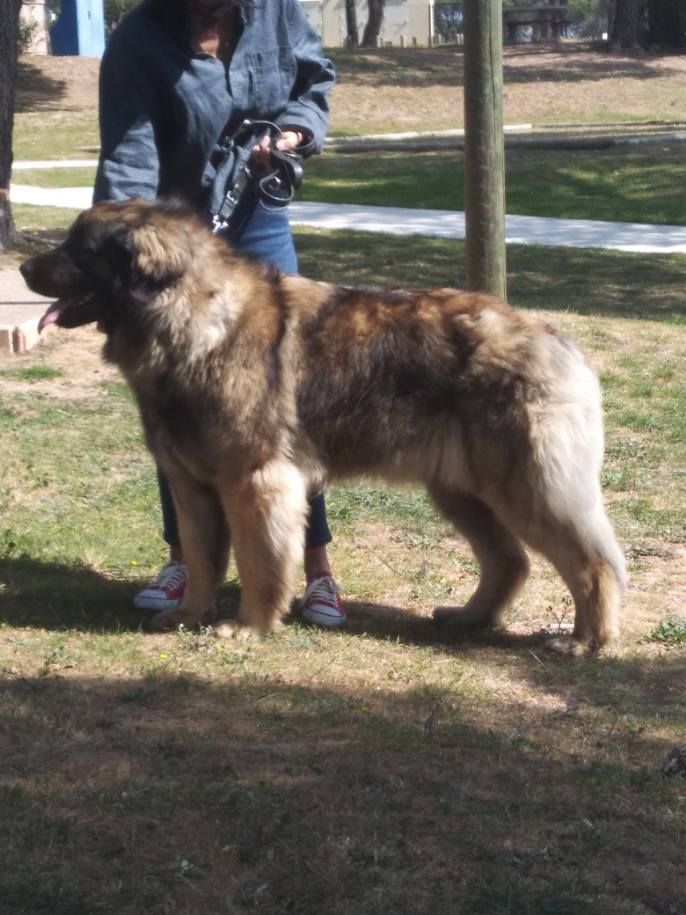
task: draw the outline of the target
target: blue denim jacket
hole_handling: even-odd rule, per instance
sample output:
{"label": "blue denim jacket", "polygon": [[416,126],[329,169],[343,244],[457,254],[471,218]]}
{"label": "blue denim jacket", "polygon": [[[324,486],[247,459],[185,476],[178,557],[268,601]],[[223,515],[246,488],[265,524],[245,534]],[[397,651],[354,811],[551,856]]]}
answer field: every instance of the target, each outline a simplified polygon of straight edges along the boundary
{"label": "blue denim jacket", "polygon": [[307,21],[298,0],[254,0],[247,13],[241,10],[237,44],[227,67],[222,61],[192,49],[181,17],[155,15],[152,0],[144,0],[125,18],[112,35],[102,61],[100,77],[100,116],[101,150],[93,200],[179,195],[193,206],[203,208],[213,171],[207,160],[226,127],[236,128],[245,117],[268,119],[283,127],[294,126],[311,134],[316,152],[322,149],[328,122],[328,93],[334,82],[333,65],[323,56],[319,40]]}

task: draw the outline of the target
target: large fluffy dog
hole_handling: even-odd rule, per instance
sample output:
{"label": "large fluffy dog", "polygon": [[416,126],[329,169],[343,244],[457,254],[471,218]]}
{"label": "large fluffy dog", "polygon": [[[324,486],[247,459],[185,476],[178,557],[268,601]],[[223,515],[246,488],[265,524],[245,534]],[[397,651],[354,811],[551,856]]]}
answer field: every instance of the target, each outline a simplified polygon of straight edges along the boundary
{"label": "large fluffy dog", "polygon": [[100,204],[80,215],[62,245],[23,264],[22,273],[32,290],[59,298],[41,321],[69,328],[97,320],[106,334],[105,357],[120,368],[137,399],[149,448],[171,483],[190,580],[181,608],[157,615],[155,626],[191,625],[214,614],[216,589],[226,572],[230,530],[242,588],[237,622],[221,627],[224,635],[247,627],[269,633],[289,609],[302,552],[307,490],[331,478],[362,474],[425,485],[436,505],[470,543],[482,570],[478,587],[464,608],[439,608],[438,615],[469,625],[498,624],[528,576],[524,543],[546,556],[564,579],[575,602],[574,651],[601,646],[617,637],[620,598],[625,578],[624,561],[603,507],[599,479],[603,445],[601,405],[597,381],[576,347],[547,324],[488,296],[446,289],[419,292],[359,290],[287,276],[236,254],[177,205],[133,202]]}

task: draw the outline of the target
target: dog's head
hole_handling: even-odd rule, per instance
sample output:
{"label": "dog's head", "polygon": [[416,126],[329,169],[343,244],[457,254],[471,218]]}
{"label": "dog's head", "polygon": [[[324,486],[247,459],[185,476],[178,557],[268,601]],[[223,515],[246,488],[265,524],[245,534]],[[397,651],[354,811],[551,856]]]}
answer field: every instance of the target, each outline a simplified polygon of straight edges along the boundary
{"label": "dog's head", "polygon": [[200,222],[178,203],[153,203],[137,200],[122,202],[107,202],[98,204],[80,214],[70,229],[64,242],[53,250],[29,259],[20,268],[27,285],[36,293],[57,298],[40,320],[39,331],[51,324],[70,329],[97,321],[106,332],[111,333],[124,321],[135,325],[141,322],[141,305],[178,281],[190,265],[194,240],[205,231]]}

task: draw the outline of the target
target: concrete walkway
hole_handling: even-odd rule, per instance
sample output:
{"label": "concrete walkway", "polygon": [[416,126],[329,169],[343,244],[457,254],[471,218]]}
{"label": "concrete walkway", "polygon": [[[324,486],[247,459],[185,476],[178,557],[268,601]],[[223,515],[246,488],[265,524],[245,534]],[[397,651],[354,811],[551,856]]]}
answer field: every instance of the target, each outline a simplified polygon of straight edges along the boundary
{"label": "concrete walkway", "polygon": [[[583,248],[600,248],[637,253],[686,254],[686,226],[675,226],[518,216],[506,216],[506,243],[511,244],[531,244]],[[293,224],[325,229],[365,231],[391,234],[463,239],[465,235],[464,213],[453,211],[320,203],[296,202],[291,205],[291,220]],[[11,202],[82,210],[91,205],[91,188],[40,188],[34,186],[11,184]]]}
{"label": "concrete walkway", "polygon": [[[661,226],[633,223],[617,223],[586,220],[566,220],[550,218],[518,216],[506,216],[506,243],[511,244],[535,244],[553,246],[583,248],[600,248],[639,253],[686,253],[686,226]],[[461,239],[465,237],[465,213],[452,211],[312,203],[293,203],[291,207],[291,223],[326,229],[339,229],[385,233],[404,236],[411,235]]]}
{"label": "concrete walkway", "polygon": [[39,319],[51,301],[28,290],[18,270],[0,270],[0,355],[24,352],[34,347],[39,339],[37,324]]}
{"label": "concrete walkway", "polygon": [[[601,248],[635,253],[658,254],[686,254],[686,226],[660,226],[648,224],[574,220],[518,216],[506,216],[506,241],[510,244],[530,244],[582,248]],[[417,235],[431,237],[463,239],[465,235],[465,213],[442,210],[423,210],[407,208],[296,202],[291,205],[292,224],[331,230],[365,231],[405,236]],[[27,291],[18,270],[0,271],[0,352],[21,352],[32,347],[38,339],[36,325],[48,301]],[[90,206],[92,188],[43,188],[12,183],[11,197],[12,203],[62,207],[79,211]],[[13,165],[15,170],[47,167],[45,162],[24,162]],[[93,160],[79,160],[78,166],[93,166]],[[61,166],[75,167],[74,160]],[[60,167],[59,163],[50,163],[48,167]]]}

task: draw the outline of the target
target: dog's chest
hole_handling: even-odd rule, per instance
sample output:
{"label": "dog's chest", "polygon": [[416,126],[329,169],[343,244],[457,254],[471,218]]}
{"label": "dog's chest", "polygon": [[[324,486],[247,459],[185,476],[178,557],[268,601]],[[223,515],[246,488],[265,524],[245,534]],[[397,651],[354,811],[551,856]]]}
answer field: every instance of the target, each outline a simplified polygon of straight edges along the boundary
{"label": "dog's chest", "polygon": [[233,385],[221,373],[217,376],[206,373],[198,380],[190,372],[185,379],[166,373],[143,375],[137,373],[127,379],[136,398],[148,446],[160,463],[171,460],[181,465],[195,477],[209,483],[213,482],[218,473],[225,474],[227,467],[234,468],[235,475],[239,476],[264,463],[284,447],[285,428],[278,418],[277,398],[257,397],[255,388],[248,383]]}

